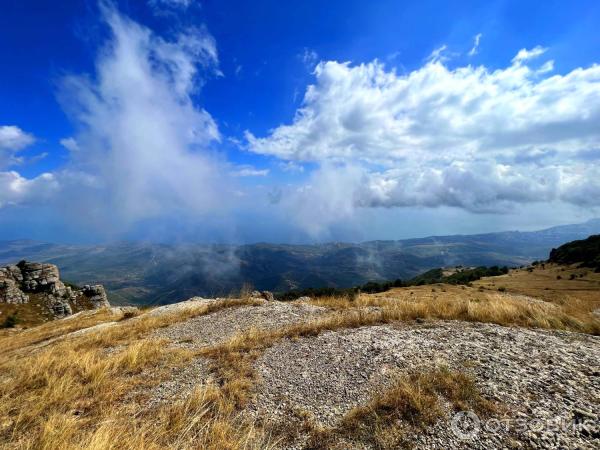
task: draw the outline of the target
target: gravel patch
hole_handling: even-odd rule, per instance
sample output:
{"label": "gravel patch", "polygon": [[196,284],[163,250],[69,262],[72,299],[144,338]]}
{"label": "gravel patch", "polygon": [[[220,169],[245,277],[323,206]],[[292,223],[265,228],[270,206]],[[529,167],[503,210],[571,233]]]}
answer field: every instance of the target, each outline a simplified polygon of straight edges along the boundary
{"label": "gravel patch", "polygon": [[[271,329],[280,328],[294,323],[306,321],[327,311],[326,308],[295,302],[266,302],[258,306],[244,306],[224,309],[156,330],[150,337],[170,340],[173,346],[193,350],[225,342],[236,334],[252,328],[265,329]],[[169,379],[152,389],[148,406],[153,406],[163,402],[184,398],[190,394],[196,386],[212,382],[209,367],[209,363],[205,358],[199,357],[183,367],[174,369]]]}
{"label": "gravel patch", "polygon": [[[246,412],[252,416],[266,418],[274,423],[289,424],[294,422],[294,411],[307,412],[319,425],[334,426],[344,414],[357,405],[365,403],[399,374],[441,366],[471,372],[483,396],[506,406],[508,425],[485,425],[472,440],[462,441],[452,432],[449,420],[441,421],[426,431],[410,436],[416,448],[500,448],[504,447],[539,448],[599,448],[600,386],[600,338],[576,333],[503,327],[491,324],[466,323],[452,321],[378,326],[324,333],[316,337],[283,341],[268,349],[255,363],[260,379],[255,400]],[[568,424],[586,419],[596,426],[564,429],[544,425],[532,419],[544,421],[561,420]],[[302,439],[283,448],[302,448]]]}
{"label": "gravel patch", "polygon": [[171,326],[156,330],[150,337],[155,338],[164,338],[168,339],[178,346],[183,348],[196,349],[224,342],[238,333],[252,328],[273,329],[299,322],[307,321],[314,317],[327,311],[327,309],[302,303],[292,302],[267,302],[258,306],[245,306],[223,309],[210,314],[199,316],[186,321],[177,323]]}

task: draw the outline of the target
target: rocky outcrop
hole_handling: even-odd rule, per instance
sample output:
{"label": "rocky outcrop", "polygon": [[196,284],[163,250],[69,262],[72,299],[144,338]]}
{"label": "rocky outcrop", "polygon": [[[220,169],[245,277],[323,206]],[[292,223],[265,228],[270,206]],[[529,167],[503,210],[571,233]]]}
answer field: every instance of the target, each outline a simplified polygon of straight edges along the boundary
{"label": "rocky outcrop", "polygon": [[0,302],[15,304],[20,304],[28,302],[29,298],[19,287],[20,285],[19,277],[22,279],[21,273],[16,266],[7,266],[9,267],[0,268]]}
{"label": "rocky outcrop", "polygon": [[102,285],[86,285],[80,290],[75,290],[61,282],[58,267],[52,264],[22,261],[17,264],[0,268],[0,303],[17,304],[29,303],[31,295],[43,299],[43,302],[54,317],[59,318],[71,315],[75,310],[106,307],[110,306],[106,293]]}
{"label": "rocky outcrop", "polygon": [[104,287],[101,285],[85,285],[81,291],[84,296],[91,302],[94,308],[111,307],[107,297]]}

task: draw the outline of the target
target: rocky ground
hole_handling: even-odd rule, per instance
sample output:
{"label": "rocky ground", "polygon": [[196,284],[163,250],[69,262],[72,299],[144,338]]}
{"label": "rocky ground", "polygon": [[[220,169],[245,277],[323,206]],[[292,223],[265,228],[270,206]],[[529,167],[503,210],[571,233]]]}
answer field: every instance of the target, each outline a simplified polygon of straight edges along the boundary
{"label": "rocky ground", "polygon": [[[194,350],[224,342],[236,334],[253,328],[262,329],[276,329],[290,324],[307,320],[325,312],[325,308],[295,302],[294,303],[266,302],[256,306],[245,306],[221,310],[210,314],[197,317],[190,320],[157,330],[151,337],[169,340],[174,346]],[[183,368],[174,369],[169,380],[158,385],[149,395],[149,407],[165,401],[184,397],[190,394],[197,384],[209,382],[211,378],[207,361],[202,358],[197,358]]]}
{"label": "rocky ground", "polygon": [[[307,435],[295,430],[299,416],[310,419],[317,427],[334,427],[349,410],[367,402],[400,375],[444,367],[472,374],[483,396],[499,405],[501,413],[491,421],[482,417],[477,434],[464,439],[453,430],[451,420],[456,412],[448,410],[446,419],[422,432],[411,434],[409,442],[417,448],[599,448],[600,388],[600,338],[571,332],[535,330],[486,324],[451,321],[421,321],[325,332],[315,337],[283,340],[266,350],[254,363],[258,378],[254,399],[244,412],[250,418],[274,425],[274,429],[286,429],[287,439],[279,444],[280,448],[304,448]],[[157,330],[151,337],[170,340],[171,345],[193,350],[224,342],[237,333],[253,328],[278,328],[324,314],[326,309],[302,303],[265,302],[258,305],[225,309]],[[174,369],[170,379],[156,386],[150,394],[149,407],[188,395],[198,384],[212,382],[207,360],[199,358],[184,367]],[[345,442],[346,448],[361,448]]]}
{"label": "rocky ground", "polygon": [[[494,325],[457,322],[427,322],[422,324],[387,326],[378,326],[324,333],[316,337],[284,341],[268,349],[259,359],[256,366],[260,376],[256,399],[250,409],[251,415],[289,424],[300,414],[310,416],[320,426],[334,426],[346,412],[358,405],[363,404],[399,374],[443,366],[472,373],[484,397],[498,402],[506,411],[499,422],[482,423],[481,430],[472,440],[461,441],[452,431],[449,420],[412,437],[412,443],[418,448],[489,448],[512,447],[539,448],[598,448],[600,437],[597,426],[600,413],[600,338],[575,333],[542,331],[502,327]],[[560,422],[568,423],[589,420],[597,428],[558,430],[553,425]],[[302,448],[302,434],[294,442],[286,444],[286,448]]]}

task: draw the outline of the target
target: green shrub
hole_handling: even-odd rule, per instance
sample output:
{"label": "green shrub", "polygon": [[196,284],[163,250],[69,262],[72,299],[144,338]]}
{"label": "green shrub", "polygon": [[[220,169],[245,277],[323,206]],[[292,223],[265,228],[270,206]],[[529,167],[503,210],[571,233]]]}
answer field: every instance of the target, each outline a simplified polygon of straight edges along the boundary
{"label": "green shrub", "polygon": [[3,323],[2,324],[1,328],[14,328],[18,322],[18,318],[17,318],[16,314],[12,314],[8,316],[7,316]]}

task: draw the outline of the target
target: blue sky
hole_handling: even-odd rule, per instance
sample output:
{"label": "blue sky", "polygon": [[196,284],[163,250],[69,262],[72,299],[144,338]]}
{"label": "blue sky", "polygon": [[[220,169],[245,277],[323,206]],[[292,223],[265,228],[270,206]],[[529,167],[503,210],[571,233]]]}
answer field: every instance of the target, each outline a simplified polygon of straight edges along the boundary
{"label": "blue sky", "polygon": [[253,242],[258,240],[298,242],[332,240],[392,239],[433,234],[468,233],[506,229],[528,229],[584,220],[597,215],[600,199],[600,34],[600,7],[595,1],[359,2],[248,2],[179,0],[99,1],[14,1],[3,2],[0,18],[0,190],[0,232],[5,239],[26,237],[67,242],[133,239]]}

